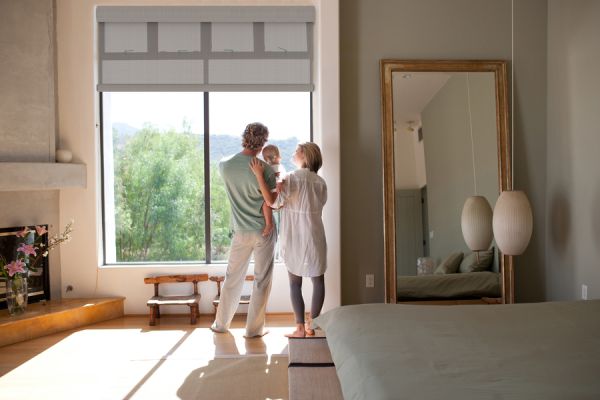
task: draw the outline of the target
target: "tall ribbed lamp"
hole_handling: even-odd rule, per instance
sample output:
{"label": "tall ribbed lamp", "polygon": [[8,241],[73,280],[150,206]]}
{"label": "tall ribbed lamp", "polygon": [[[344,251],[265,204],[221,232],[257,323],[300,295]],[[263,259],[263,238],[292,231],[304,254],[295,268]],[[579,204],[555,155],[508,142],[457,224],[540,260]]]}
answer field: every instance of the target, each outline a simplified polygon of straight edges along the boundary
{"label": "tall ribbed lamp", "polygon": [[471,196],[467,198],[463,207],[461,218],[461,226],[464,239],[470,250],[475,251],[483,251],[488,249],[493,239],[492,222],[492,209],[486,198],[482,196]]}
{"label": "tall ribbed lamp", "polygon": [[505,255],[515,256],[523,253],[528,245],[532,234],[533,224],[533,219],[531,207],[528,199],[523,191],[503,191],[500,195],[496,203],[493,214],[493,233],[499,249]]}

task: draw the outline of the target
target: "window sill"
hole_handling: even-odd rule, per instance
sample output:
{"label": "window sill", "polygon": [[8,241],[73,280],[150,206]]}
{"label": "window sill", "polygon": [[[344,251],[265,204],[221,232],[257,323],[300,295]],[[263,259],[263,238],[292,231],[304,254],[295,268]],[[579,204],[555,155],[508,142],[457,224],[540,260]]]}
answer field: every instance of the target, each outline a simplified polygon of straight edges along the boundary
{"label": "window sill", "polygon": [[0,191],[54,190],[68,188],[86,188],[87,184],[86,164],[62,163],[24,162],[0,162]]}
{"label": "window sill", "polygon": [[[186,269],[190,268],[197,269],[208,269],[227,268],[227,262],[222,263],[214,263],[210,264],[198,263],[168,263],[146,264],[141,263],[121,264],[112,264],[100,265],[98,269],[119,269],[121,270],[130,269]],[[275,267],[285,267],[283,261],[275,261]],[[250,262],[250,266],[254,266],[254,262]]]}

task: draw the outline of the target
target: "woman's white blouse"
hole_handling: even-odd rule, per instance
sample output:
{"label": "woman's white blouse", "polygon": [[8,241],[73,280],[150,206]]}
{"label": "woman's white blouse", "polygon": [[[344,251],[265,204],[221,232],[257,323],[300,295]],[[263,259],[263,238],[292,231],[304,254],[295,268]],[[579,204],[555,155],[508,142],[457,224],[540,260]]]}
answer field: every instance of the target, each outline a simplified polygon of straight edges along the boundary
{"label": "woman's white blouse", "polygon": [[280,236],[279,236],[281,255],[289,271],[296,276],[313,277],[323,275],[326,269],[326,252],[327,248],[322,216],[322,210],[327,200],[327,188],[324,179],[304,167],[288,174],[275,204],[275,208],[283,206],[280,211]]}

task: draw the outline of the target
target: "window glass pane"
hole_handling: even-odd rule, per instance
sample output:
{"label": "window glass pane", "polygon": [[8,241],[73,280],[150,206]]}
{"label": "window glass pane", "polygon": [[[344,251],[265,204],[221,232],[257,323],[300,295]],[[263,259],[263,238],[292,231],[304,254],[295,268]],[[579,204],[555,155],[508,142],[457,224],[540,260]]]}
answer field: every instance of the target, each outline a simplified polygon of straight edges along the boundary
{"label": "window glass pane", "polygon": [[105,248],[107,264],[123,262],[139,262],[200,261],[205,259],[204,175],[203,160],[203,127],[204,121],[203,93],[103,93],[103,155]]}
{"label": "window glass pane", "polygon": [[231,234],[230,207],[221,177],[218,172],[218,161],[224,157],[241,151],[241,136],[247,124],[258,121],[266,125],[270,133],[268,144],[273,144],[279,147],[283,165],[287,171],[295,170],[290,158],[299,142],[310,141],[310,93],[306,92],[240,93],[224,92],[210,93],[209,103],[210,115],[210,163],[211,185],[211,251],[213,262],[223,261],[227,259]]}

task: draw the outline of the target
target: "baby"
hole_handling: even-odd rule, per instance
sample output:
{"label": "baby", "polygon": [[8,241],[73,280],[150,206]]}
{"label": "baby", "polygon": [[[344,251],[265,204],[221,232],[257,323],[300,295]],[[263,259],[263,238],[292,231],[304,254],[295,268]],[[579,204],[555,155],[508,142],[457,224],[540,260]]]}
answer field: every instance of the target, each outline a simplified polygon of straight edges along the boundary
{"label": "baby", "polygon": [[[262,151],[262,156],[265,162],[271,166],[275,173],[277,183],[281,183],[286,173],[285,167],[281,163],[281,156],[278,147],[274,145],[266,145]],[[265,203],[263,203],[263,214],[265,218],[265,228],[263,232],[263,236],[268,236],[274,228],[273,221],[273,210]]]}
{"label": "baby", "polygon": [[286,173],[285,167],[281,163],[282,158],[279,151],[278,147],[274,145],[268,145],[263,148],[262,153],[263,159],[271,166],[275,173],[277,182],[282,182],[283,178]]}

